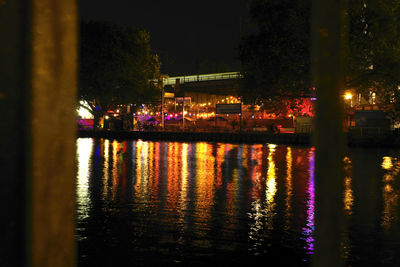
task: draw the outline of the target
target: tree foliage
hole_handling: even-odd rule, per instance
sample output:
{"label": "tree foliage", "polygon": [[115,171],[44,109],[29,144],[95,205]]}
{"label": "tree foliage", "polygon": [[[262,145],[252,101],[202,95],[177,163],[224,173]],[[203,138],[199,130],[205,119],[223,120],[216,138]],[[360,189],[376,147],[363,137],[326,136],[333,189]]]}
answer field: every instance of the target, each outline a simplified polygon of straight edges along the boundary
{"label": "tree foliage", "polygon": [[[242,73],[244,74],[243,95],[253,101],[259,97],[266,98],[288,94],[295,96],[312,88],[310,77],[310,55],[311,39],[310,32],[311,0],[252,0],[249,8],[251,17],[258,28],[257,32],[243,38],[239,48],[239,54],[242,64]],[[400,76],[400,0],[349,0],[347,8],[344,40],[346,45],[345,53],[345,76],[346,88],[355,90],[367,97],[371,90],[377,93],[381,100],[395,107],[399,101],[400,93],[398,89]]]}
{"label": "tree foliage", "polygon": [[399,88],[400,82],[400,0],[386,0],[382,1],[374,0],[367,0],[361,1],[353,0],[349,0],[348,11],[348,48],[345,80],[348,88],[356,89],[355,91],[367,97],[370,91],[376,92],[381,103],[398,109],[400,100]]}
{"label": "tree foliage", "polygon": [[109,109],[118,104],[142,103],[150,100],[158,95],[158,89],[153,81],[157,80],[160,75],[160,63],[157,56],[151,53],[150,40],[150,35],[147,31],[104,22],[83,22],[80,26],[80,42],[79,97],[91,104],[91,112],[97,117],[101,116]]}
{"label": "tree foliage", "polygon": [[274,114],[278,117],[288,117],[292,115],[296,117],[301,116],[306,116],[311,117],[314,113],[313,102],[311,98],[305,97],[299,97],[295,98],[290,96],[286,97],[283,97],[267,99],[263,99],[263,107],[266,112],[270,114]]}
{"label": "tree foliage", "polygon": [[289,94],[297,94],[301,91],[307,91],[311,88],[309,71],[310,67],[310,50],[309,46],[310,32],[310,0],[254,0],[250,2],[249,10],[251,16],[259,31],[243,38],[239,46],[239,57],[242,63],[242,72],[244,76],[242,90],[242,94],[247,101],[254,102],[260,98],[271,98],[278,97]]}

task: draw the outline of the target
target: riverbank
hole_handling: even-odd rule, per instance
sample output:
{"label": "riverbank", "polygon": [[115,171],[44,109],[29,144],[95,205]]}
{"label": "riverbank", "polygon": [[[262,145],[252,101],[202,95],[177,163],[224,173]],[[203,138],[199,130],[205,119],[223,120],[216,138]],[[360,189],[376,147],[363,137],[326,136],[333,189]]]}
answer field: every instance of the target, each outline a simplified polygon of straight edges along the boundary
{"label": "riverbank", "polygon": [[303,145],[307,146],[311,144],[311,138],[309,134],[289,134],[284,133],[278,134],[272,134],[268,132],[179,132],[157,131],[82,131],[78,131],[78,137],[89,137],[113,139],[139,139],[146,140],[169,141],[181,141],[188,142],[197,141],[218,142],[241,143],[274,143],[296,145]]}
{"label": "riverbank", "polygon": [[[162,141],[175,141],[192,142],[196,141],[217,142],[242,143],[269,143],[291,145],[310,146],[312,143],[312,138],[311,134],[301,133],[285,133],[273,134],[269,132],[180,132],[158,131],[98,131],[80,130],[78,133],[78,137],[88,137],[114,139],[136,139]],[[348,146],[377,147],[400,147],[400,135],[390,133],[383,135],[361,135],[357,133],[350,132],[345,134]]]}

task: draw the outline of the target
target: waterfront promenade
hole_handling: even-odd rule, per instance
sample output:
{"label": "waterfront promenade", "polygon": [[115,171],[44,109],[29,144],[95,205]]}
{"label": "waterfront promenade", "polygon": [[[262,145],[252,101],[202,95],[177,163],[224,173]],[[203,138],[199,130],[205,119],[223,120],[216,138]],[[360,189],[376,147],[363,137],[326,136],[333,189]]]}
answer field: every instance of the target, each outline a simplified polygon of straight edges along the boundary
{"label": "waterfront promenade", "polygon": [[[77,137],[88,137],[114,139],[136,139],[149,140],[172,141],[179,141],[190,142],[195,141],[218,142],[241,143],[270,143],[290,145],[312,146],[312,134],[304,133],[280,133],[274,134],[270,132],[216,132],[168,131],[113,131],[101,130],[97,131],[87,130],[80,130]],[[378,147],[400,147],[400,135],[390,132],[383,134],[361,134],[357,132],[345,132],[345,139],[349,146]]]}

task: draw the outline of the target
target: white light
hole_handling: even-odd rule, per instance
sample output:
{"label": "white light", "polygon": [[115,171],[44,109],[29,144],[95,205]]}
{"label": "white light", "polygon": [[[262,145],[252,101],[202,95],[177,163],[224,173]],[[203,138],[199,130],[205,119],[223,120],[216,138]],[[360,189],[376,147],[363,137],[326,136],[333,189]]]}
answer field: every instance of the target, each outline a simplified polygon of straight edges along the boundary
{"label": "white light", "polygon": [[92,119],[94,118],[92,114],[85,108],[84,107],[90,108],[89,104],[85,101],[81,100],[80,102],[80,106],[77,109],[78,116],[83,119]]}

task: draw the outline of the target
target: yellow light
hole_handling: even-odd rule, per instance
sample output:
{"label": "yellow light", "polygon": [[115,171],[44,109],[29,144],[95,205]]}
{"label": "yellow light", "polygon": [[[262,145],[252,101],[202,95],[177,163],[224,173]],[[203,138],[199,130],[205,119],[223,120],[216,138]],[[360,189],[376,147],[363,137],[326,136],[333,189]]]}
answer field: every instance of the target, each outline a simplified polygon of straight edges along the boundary
{"label": "yellow light", "polygon": [[391,185],[387,184],[386,184],[384,188],[384,191],[387,192],[392,192],[393,191],[393,187]]}
{"label": "yellow light", "polygon": [[272,150],[276,150],[274,149],[278,146],[275,144],[268,144],[268,148]]}
{"label": "yellow light", "polygon": [[106,115],[105,118],[107,121],[109,118],[109,116]]}
{"label": "yellow light", "polygon": [[393,166],[392,159],[391,157],[383,157],[382,168],[388,170],[392,169]]}
{"label": "yellow light", "polygon": [[345,95],[345,99],[348,100],[352,99],[352,94],[349,92],[348,91]]}

